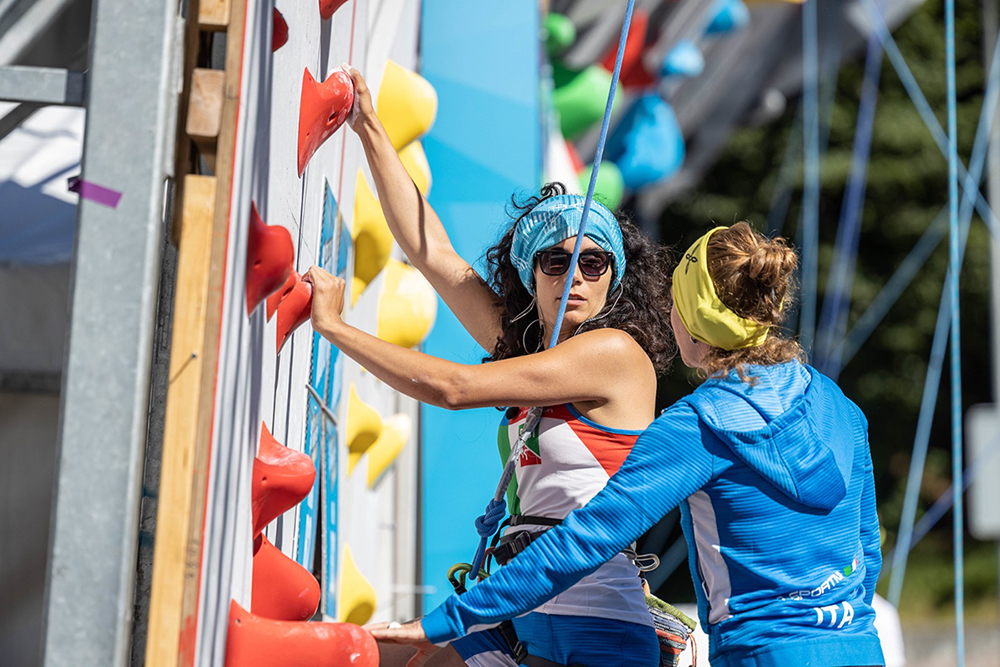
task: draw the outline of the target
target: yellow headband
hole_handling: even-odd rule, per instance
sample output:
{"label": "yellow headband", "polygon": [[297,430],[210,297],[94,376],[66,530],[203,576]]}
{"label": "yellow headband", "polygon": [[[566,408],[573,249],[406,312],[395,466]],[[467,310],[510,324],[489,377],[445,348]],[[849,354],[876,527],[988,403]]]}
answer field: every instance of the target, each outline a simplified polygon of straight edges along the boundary
{"label": "yellow headband", "polygon": [[728,227],[716,227],[697,240],[685,253],[673,274],[673,286],[674,304],[683,323],[691,336],[707,344],[727,350],[731,350],[758,346],[764,342],[768,334],[769,326],[741,317],[728,308],[718,297],[708,268],[707,245],[712,234]]}

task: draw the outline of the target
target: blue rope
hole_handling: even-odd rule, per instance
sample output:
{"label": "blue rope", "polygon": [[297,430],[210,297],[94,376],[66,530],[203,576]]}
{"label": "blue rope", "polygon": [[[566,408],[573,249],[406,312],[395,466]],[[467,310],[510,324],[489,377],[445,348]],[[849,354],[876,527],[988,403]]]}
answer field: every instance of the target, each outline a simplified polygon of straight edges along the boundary
{"label": "blue rope", "polygon": [[868,43],[862,92],[852,151],[852,167],[841,210],[835,249],[835,258],[830,269],[819,327],[818,368],[833,379],[837,379],[840,368],[839,360],[835,355],[835,342],[843,337],[850,303],[862,218],[861,212],[867,184],[867,177],[882,61],[882,51],[876,35],[870,33]]}
{"label": "blue rope", "polygon": [[[943,238],[947,227],[942,224],[947,218],[947,204],[924,232],[922,237],[903,261],[890,279],[855,324],[846,338],[838,347],[835,352],[841,370],[847,365],[895,303]],[[972,189],[978,194],[978,187],[983,179],[990,130],[1000,97],[1000,40],[992,55],[991,67],[970,161],[967,183],[972,183],[972,187],[963,188],[964,195],[960,217],[963,221],[971,219],[973,202],[969,195]],[[994,238],[1000,240],[1000,229],[991,217],[983,216]]]}
{"label": "blue rope", "polygon": [[819,73],[817,0],[806,0],[802,11],[803,29],[803,101],[804,117],[803,130],[804,156],[803,231],[801,281],[801,305],[799,315],[800,342],[808,355],[811,351],[814,340],[816,320],[816,298],[818,279],[818,232],[820,175],[819,170],[819,102],[818,83]]}
{"label": "blue rope", "polygon": [[600,164],[602,159],[623,57],[633,10],[634,0],[628,0],[622,27],[610,89],[602,122],[600,133],[581,218],[581,223],[576,239],[557,316],[548,347],[554,347],[558,342],[567,303],[584,237],[587,221],[593,198]]}
{"label": "blue rope", "polygon": [[801,145],[802,129],[802,105],[800,102],[792,127],[789,132],[784,154],[772,195],[771,201],[766,221],[766,229],[769,236],[777,235],[782,233],[790,204],[794,180],[800,164],[798,157],[802,149]]}
{"label": "blue rope", "polygon": [[[558,343],[565,312],[585,234],[586,226],[593,199],[600,164],[602,159],[625,48],[633,11],[634,0],[628,0],[622,26],[612,78],[587,192],[582,211],[580,224],[565,281],[562,297],[548,347],[553,347]],[[484,561],[488,538],[496,532],[506,513],[505,491],[513,475],[524,438],[519,438],[511,450],[494,497],[487,506],[485,513],[476,520],[475,524],[480,540],[472,565],[472,577],[478,577]],[[540,418],[540,410],[534,410],[525,421],[523,436],[528,437]]]}
{"label": "blue rope", "polygon": [[947,206],[944,206],[935,218],[927,227],[921,237],[856,322],[843,341],[835,348],[833,356],[837,361],[836,368],[838,375],[854,357],[858,351],[878,326],[933,253],[946,233]]}
{"label": "blue rope", "polygon": [[950,366],[952,407],[952,469],[954,489],[954,520],[953,541],[955,576],[956,635],[958,667],[965,667],[964,601],[964,510],[962,489],[963,457],[962,402],[961,379],[959,277],[960,266],[959,249],[959,219],[956,76],[954,0],[945,0],[948,134],[949,192],[950,215],[949,234],[949,258],[951,306]]}
{"label": "blue rope", "polygon": [[[912,101],[943,155],[948,156],[948,138],[923,94],[892,37],[879,10],[874,4],[874,0],[862,0],[863,5],[873,25],[885,51]],[[975,209],[989,226],[995,238],[1000,238],[1000,222],[962,162],[958,159],[957,166],[963,190],[967,197],[970,190],[975,193]]]}
{"label": "blue rope", "polygon": [[[911,459],[897,544],[910,544],[920,487],[926,460],[933,419],[936,408],[950,326],[951,298],[949,287],[951,279],[951,269],[949,268],[942,290],[930,358],[928,364]],[[896,550],[892,569],[893,573],[889,587],[889,600],[898,608],[907,564],[909,550]],[[962,230],[962,251],[963,255],[970,225],[965,223]]]}
{"label": "blue rope", "polygon": [[[914,527],[910,539],[906,542],[899,540],[886,556],[885,561],[890,563],[889,567],[883,569],[882,574],[895,573],[894,564],[897,552],[904,551],[908,553],[913,550],[916,546],[951,508],[954,500],[954,485],[950,485],[921,517]],[[965,470],[962,477],[962,492],[967,491],[980,474],[993,460],[1000,452],[1000,437],[994,439],[993,443],[978,455],[975,459]]]}

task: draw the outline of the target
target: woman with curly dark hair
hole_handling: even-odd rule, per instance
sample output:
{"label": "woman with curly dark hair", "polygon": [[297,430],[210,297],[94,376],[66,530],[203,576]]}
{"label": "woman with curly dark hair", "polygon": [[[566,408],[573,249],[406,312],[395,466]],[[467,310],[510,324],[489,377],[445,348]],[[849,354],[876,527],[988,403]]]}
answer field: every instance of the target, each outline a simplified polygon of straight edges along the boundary
{"label": "woman with curly dark hair", "polygon": [[[454,409],[493,406],[506,408],[499,432],[499,445],[504,458],[524,427],[529,407],[542,407],[541,417],[522,450],[508,495],[512,519],[493,555],[503,566],[535,538],[596,495],[625,460],[638,436],[653,421],[657,375],[666,370],[675,352],[670,332],[669,262],[661,250],[628,221],[620,220],[598,202],[591,207],[578,265],[570,275],[570,257],[580,226],[583,197],[567,194],[560,184],[546,185],[537,196],[512,201],[512,225],[487,253],[488,279],[484,281],[453,248],[438,217],[411,181],[375,114],[365,81],[352,69],[359,109],[352,127],[363,143],[389,227],[408,258],[427,278],[469,332],[490,354],[482,365],[458,364],[387,343],[342,322],[345,282],[313,266],[307,275],[314,288],[312,322],[318,332],[390,386],[428,404]],[[616,554],[592,576],[512,622],[520,644],[494,628],[483,628],[433,656],[432,664],[508,665],[525,664],[658,665],[659,649],[635,563],[623,554]],[[572,284],[557,345],[547,349],[566,280]],[[427,647],[412,664],[423,664],[433,650]],[[395,658],[385,653],[381,664],[392,665]],[[514,654],[520,645],[529,657]]]}

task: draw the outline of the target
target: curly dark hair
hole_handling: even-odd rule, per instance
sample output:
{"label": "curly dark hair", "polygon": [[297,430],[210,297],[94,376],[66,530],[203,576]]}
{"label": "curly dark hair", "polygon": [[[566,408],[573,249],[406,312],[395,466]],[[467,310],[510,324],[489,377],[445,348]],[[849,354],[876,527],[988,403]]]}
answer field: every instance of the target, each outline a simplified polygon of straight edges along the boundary
{"label": "curly dark hair", "polygon": [[[673,260],[667,250],[650,239],[634,224],[620,214],[616,214],[621,228],[627,268],[619,286],[607,299],[604,308],[594,317],[584,323],[576,333],[603,328],[619,329],[629,334],[648,355],[658,376],[667,371],[676,353],[676,347],[670,325],[671,291]],[[497,243],[486,251],[487,281],[495,295],[495,304],[501,314],[501,333],[491,354],[484,362],[525,355],[535,350],[525,350],[523,340],[528,337],[529,344],[537,342],[541,332],[525,335],[529,326],[539,328],[533,316],[517,319],[531,304],[532,296],[523,285],[510,257],[514,233],[517,227],[533,208],[546,199],[567,193],[563,183],[553,182],[542,187],[539,195],[520,199],[513,194],[508,212],[514,222]]]}

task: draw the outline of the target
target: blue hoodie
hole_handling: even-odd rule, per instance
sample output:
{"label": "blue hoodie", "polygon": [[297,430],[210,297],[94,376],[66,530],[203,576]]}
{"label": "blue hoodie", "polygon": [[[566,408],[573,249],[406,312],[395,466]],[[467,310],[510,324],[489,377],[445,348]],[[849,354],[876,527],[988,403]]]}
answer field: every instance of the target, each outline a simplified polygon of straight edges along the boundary
{"label": "blue hoodie", "polygon": [[865,417],[831,380],[797,361],[778,365],[749,367],[755,383],[741,382],[735,374],[706,382],[667,410],[642,434],[621,469],[585,507],[575,511],[492,577],[461,597],[453,596],[421,621],[430,641],[443,644],[476,629],[528,612],[593,571],[679,505],[702,626],[708,629],[712,667],[825,667],[884,664],[871,603],[881,564],[873,478]]}

